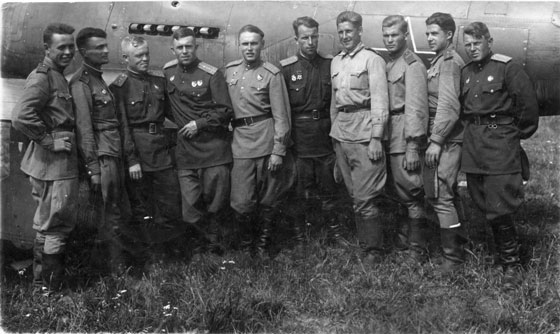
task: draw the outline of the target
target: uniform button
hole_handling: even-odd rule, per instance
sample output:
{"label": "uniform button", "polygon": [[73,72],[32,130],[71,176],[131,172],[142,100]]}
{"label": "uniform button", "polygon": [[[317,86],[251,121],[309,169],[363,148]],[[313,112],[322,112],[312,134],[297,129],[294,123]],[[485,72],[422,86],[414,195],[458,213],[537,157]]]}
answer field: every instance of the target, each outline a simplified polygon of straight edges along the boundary
{"label": "uniform button", "polygon": [[478,97],[478,95],[475,95],[475,97]]}
{"label": "uniform button", "polygon": [[299,91],[299,88],[296,88],[296,91]]}
{"label": "uniform button", "polygon": [[492,88],[490,92],[493,93],[494,91]]}
{"label": "uniform button", "polygon": [[136,103],[134,101],[130,103],[133,105]]}
{"label": "uniform button", "polygon": [[241,89],[244,89],[244,87],[241,87]]}
{"label": "uniform button", "polygon": [[242,77],[242,79],[245,79],[245,77]]}

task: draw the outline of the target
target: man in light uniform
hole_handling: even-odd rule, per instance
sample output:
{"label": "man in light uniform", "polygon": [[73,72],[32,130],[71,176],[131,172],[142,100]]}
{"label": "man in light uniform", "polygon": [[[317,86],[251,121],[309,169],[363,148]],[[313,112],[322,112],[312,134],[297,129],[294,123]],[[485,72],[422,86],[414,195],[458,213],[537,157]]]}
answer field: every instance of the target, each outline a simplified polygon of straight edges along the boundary
{"label": "man in light uniform", "polygon": [[[460,267],[464,260],[464,238],[458,213],[454,204],[459,198],[457,191],[457,178],[460,166],[463,126],[459,120],[460,110],[460,75],[464,62],[455,50],[453,43],[453,38],[456,27],[455,23],[450,14],[437,12],[431,15],[426,21],[426,35],[430,49],[436,53],[428,70],[429,136],[429,143],[425,156],[426,170],[424,175],[432,174],[424,180],[426,188],[427,199],[433,207],[439,221],[441,241],[443,252],[443,262],[439,269],[443,273],[448,273]],[[428,190],[428,187],[437,187],[437,191]]]}
{"label": "man in light uniform", "polygon": [[21,99],[17,103],[13,112],[16,116],[13,121],[13,127],[28,137],[31,141],[22,160],[21,170],[28,175],[32,188],[32,196],[37,203],[37,207],[33,221],[33,228],[36,232],[33,250],[33,283],[35,288],[42,289],[47,293],[60,289],[64,274],[64,260],[68,236],[76,225],[76,201],[78,194],[78,163],[75,134],[75,115],[68,83],[65,78],[63,72],[73,59],[75,52],[73,32],[74,28],[65,24],[59,23],[47,26],[43,33],[43,46],[45,50],[45,57],[36,69],[28,76]]}
{"label": "man in light uniform", "polygon": [[520,139],[528,139],[538,129],[538,105],[535,92],[530,80],[521,65],[508,56],[492,53],[493,40],[486,25],[481,22],[473,22],[464,28],[463,38],[465,50],[471,60],[461,71],[461,100],[463,109],[461,117],[466,121],[464,135],[461,168],[467,175],[468,190],[472,199],[479,209],[483,211],[493,231],[495,241],[504,273],[503,287],[506,291],[515,288],[517,284],[517,273],[520,267],[519,248],[514,222],[514,215],[522,202],[522,180],[528,178],[528,160],[520,144]]}
{"label": "man in light uniform", "polygon": [[236,219],[240,226],[243,241],[242,246],[262,254],[268,249],[271,233],[281,202],[293,183],[295,178],[293,159],[289,153],[291,120],[289,99],[285,83],[281,71],[276,66],[261,60],[261,51],[264,46],[264,34],[260,28],[252,25],[246,25],[239,30],[238,38],[243,58],[226,64],[226,79],[233,104],[235,118],[231,124],[234,129],[232,149],[234,159],[232,173],[231,206],[235,211]]}
{"label": "man in light uniform", "polygon": [[332,125],[330,135],[334,141],[337,163],[349,193],[353,200],[356,225],[359,240],[364,252],[366,262],[373,264],[380,261],[383,248],[383,227],[376,201],[381,194],[386,181],[386,165],[382,140],[387,129],[388,113],[388,95],[385,61],[373,50],[365,47],[361,40],[362,30],[362,16],[354,12],[347,11],[339,14],[336,21],[338,34],[343,50],[332,61],[331,74],[333,93],[330,110]]}
{"label": "man in light uniform", "polygon": [[389,53],[390,60],[387,64],[387,77],[388,81],[390,113],[388,150],[393,185],[400,200],[406,206],[408,213],[408,218],[401,227],[402,241],[408,241],[410,258],[415,261],[421,262],[425,260],[427,254],[426,225],[426,216],[424,208],[424,195],[420,159],[423,155],[427,135],[428,117],[428,107],[426,73],[426,69],[421,59],[407,48],[408,24],[402,15],[387,16],[382,23],[383,42]]}

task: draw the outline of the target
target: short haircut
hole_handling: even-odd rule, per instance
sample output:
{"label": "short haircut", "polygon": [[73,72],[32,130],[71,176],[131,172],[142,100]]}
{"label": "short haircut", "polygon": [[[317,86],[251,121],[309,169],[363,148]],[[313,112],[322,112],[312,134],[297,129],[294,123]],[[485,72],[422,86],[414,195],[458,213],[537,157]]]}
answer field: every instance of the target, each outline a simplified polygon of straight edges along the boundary
{"label": "short haircut", "polygon": [[338,14],[336,22],[337,26],[341,23],[346,22],[350,22],[356,28],[362,27],[362,16],[359,14],[355,12],[351,11],[345,11]]}
{"label": "short haircut", "polygon": [[260,35],[262,40],[264,37],[264,33],[261,29],[256,26],[249,24],[244,26],[239,30],[238,35],[238,39],[242,33],[247,32],[256,33]]}
{"label": "short haircut", "polygon": [[121,44],[121,48],[122,52],[127,52],[132,48],[136,48],[145,45],[147,45],[147,41],[141,36],[127,36],[122,39]]}
{"label": "short haircut", "polygon": [[408,32],[408,23],[402,15],[390,15],[392,16],[387,16],[382,22],[382,28],[391,27],[398,24],[399,26],[399,30],[404,33]]}
{"label": "short haircut", "polygon": [[434,24],[439,26],[444,32],[450,32],[452,33],[451,37],[453,37],[450,39],[453,39],[456,28],[456,26],[455,22],[453,18],[450,14],[446,13],[436,12],[426,19],[426,25],[430,25]]}
{"label": "short haircut", "polygon": [[305,27],[312,28],[319,28],[319,23],[311,17],[305,16],[304,17],[300,17],[293,21],[293,28],[296,36],[298,36],[298,30],[299,26],[304,25]]}
{"label": "short haircut", "polygon": [[194,32],[191,28],[185,27],[180,27],[180,28],[174,31],[172,35],[172,36],[174,40],[178,40],[185,37],[189,37],[191,36],[196,39],[195,33]]}
{"label": "short haircut", "polygon": [[47,26],[43,33],[43,42],[50,46],[52,42],[52,38],[53,34],[68,34],[68,35],[72,34],[75,30],[73,27],[66,24],[60,23],[52,23]]}
{"label": "short haircut", "polygon": [[97,28],[90,27],[86,27],[86,28],[81,29],[78,34],[76,40],[76,42],[78,49],[84,48],[86,46],[88,39],[92,38],[93,37],[104,38],[108,37],[105,31],[101,29]]}
{"label": "short haircut", "polygon": [[484,23],[480,22],[473,22],[465,26],[463,33],[467,35],[472,36],[478,39],[486,38],[484,39],[488,40],[491,36],[487,26]]}

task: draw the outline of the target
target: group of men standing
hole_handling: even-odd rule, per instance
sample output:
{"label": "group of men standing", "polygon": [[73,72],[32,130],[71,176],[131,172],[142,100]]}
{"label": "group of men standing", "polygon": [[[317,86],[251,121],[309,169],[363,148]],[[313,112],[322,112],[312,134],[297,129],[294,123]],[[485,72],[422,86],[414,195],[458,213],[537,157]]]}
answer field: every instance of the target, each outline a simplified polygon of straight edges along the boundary
{"label": "group of men standing", "polygon": [[[246,24],[237,35],[242,58],[227,64],[224,72],[198,59],[195,32],[185,27],[173,32],[172,41],[176,59],[166,64],[162,73],[149,71],[149,46],[143,37],[125,37],[121,46],[127,69],[109,86],[102,79],[101,66],[109,61],[105,31],[93,27],[80,30],[75,43],[85,62],[68,83],[62,74],[75,52],[73,28],[63,24],[52,24],[44,31],[45,59],[28,78],[22,100],[18,103],[14,127],[32,139],[21,167],[30,177],[38,207],[33,223],[36,231],[34,270],[36,286],[55,290],[61,285],[66,240],[75,223],[72,218],[78,186],[78,151],[86,167],[92,189],[100,189],[103,199],[103,217],[96,240],[99,248],[113,253],[127,244],[119,239],[130,215],[135,223],[161,225],[185,222],[205,237],[214,251],[222,251],[220,231],[233,228],[239,235],[238,247],[260,254],[265,253],[281,211],[293,217],[297,239],[302,231],[312,198],[319,198],[328,226],[337,227],[337,181],[343,180],[352,199],[357,235],[367,264],[380,263],[384,251],[383,228],[395,222],[382,221],[379,202],[387,182],[407,209],[408,217],[399,223],[399,240],[410,263],[421,263],[427,259],[427,223],[424,199],[433,207],[439,221],[444,260],[438,270],[448,274],[464,263],[464,237],[457,209],[457,176],[461,167],[466,172],[470,195],[492,225],[502,264],[510,276],[519,265],[519,251],[512,215],[521,203],[522,163],[523,153],[519,141],[535,133],[539,119],[535,94],[526,73],[508,57],[491,53],[492,39],[485,24],[476,22],[464,27],[465,49],[473,61],[466,65],[453,47],[455,23],[449,14],[435,13],[426,20],[428,44],[436,54],[427,70],[421,59],[407,48],[408,24],[401,15],[386,17],[382,24],[383,41],[389,53],[388,61],[362,43],[362,16],[348,10],[337,17],[337,30],[343,50],[333,58],[318,52],[319,24],[310,17],[300,17],[292,23],[299,52],[276,66],[261,59],[265,33],[256,26]],[[163,122],[166,117],[179,126],[174,158],[163,130]],[[285,201],[294,184],[297,197],[292,203]],[[233,210],[233,220],[225,215],[230,206]]]}

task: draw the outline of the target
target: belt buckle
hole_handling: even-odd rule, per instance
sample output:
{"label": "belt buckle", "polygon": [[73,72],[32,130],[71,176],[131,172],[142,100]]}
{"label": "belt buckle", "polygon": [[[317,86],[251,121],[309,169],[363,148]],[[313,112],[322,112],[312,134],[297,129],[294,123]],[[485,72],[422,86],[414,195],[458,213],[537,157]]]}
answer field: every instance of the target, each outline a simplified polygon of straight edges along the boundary
{"label": "belt buckle", "polygon": [[247,117],[245,118],[244,119],[244,124],[245,126],[249,126],[253,124],[254,123],[253,118],[254,117]]}
{"label": "belt buckle", "polygon": [[319,110],[315,109],[313,110],[312,111],[312,119],[315,120],[319,120],[320,118],[320,114]]}
{"label": "belt buckle", "polygon": [[148,130],[149,134],[157,134],[157,124],[155,123],[149,123]]}
{"label": "belt buckle", "polygon": [[488,128],[491,129],[496,129],[497,127],[496,119],[496,115],[497,114],[493,113],[489,115],[490,120],[491,119],[488,125]]}

